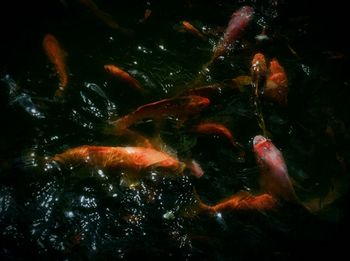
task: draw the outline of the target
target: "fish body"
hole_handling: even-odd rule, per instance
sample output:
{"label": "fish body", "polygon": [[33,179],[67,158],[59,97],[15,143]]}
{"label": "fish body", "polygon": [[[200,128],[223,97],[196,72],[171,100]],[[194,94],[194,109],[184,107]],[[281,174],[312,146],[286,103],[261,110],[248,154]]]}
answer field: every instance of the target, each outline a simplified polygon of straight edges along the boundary
{"label": "fish body", "polygon": [[267,67],[266,62],[264,55],[260,53],[256,53],[253,58],[252,60],[251,67],[251,76],[253,81],[258,81],[262,78],[266,76],[267,71]]}
{"label": "fish body", "polygon": [[281,151],[277,149],[271,141],[260,135],[256,135],[253,140],[253,149],[257,163],[260,169],[261,174],[260,179],[261,188],[266,192],[270,194],[278,199],[282,199],[286,201],[295,202],[299,202],[297,198],[296,194],[288,174],[288,170],[283,157]]}
{"label": "fish body", "polygon": [[265,97],[274,101],[283,106],[286,106],[288,101],[288,81],[287,76],[284,69],[279,63],[277,60],[278,59],[274,59],[270,61],[269,72],[265,87],[264,94]]}
{"label": "fish body", "polygon": [[104,69],[109,73],[130,86],[137,91],[143,94],[145,94],[145,91],[138,80],[137,80],[128,73],[120,68],[114,65],[108,64],[110,65],[104,65]]}
{"label": "fish body", "polygon": [[101,21],[106,25],[111,28],[119,31],[122,33],[126,34],[130,34],[130,31],[120,26],[113,18],[110,14],[103,11],[91,0],[79,0],[80,3],[84,5]]}
{"label": "fish body", "polygon": [[65,61],[65,53],[64,51],[55,37],[51,34],[46,34],[43,40],[43,47],[50,61],[54,64],[60,83],[58,91],[57,90],[56,95],[60,96],[65,90],[68,84],[68,75],[66,66]]}
{"label": "fish body", "polygon": [[207,39],[206,38],[200,31],[191,24],[189,22],[185,21],[183,21],[182,24],[183,28],[187,31],[191,33],[199,38],[203,40]]}
{"label": "fish body", "polygon": [[139,172],[144,170],[159,169],[171,172],[177,174],[181,173],[186,165],[168,154],[151,148],[139,147],[117,147],[95,146],[90,146],[86,145],[83,146],[72,148],[54,156],[53,160],[66,164],[85,164],[104,169],[124,169]]}
{"label": "fish body", "polygon": [[214,214],[222,212],[238,211],[242,212],[253,211],[269,211],[275,209],[278,205],[278,201],[271,195],[266,193],[259,195],[254,195],[245,191],[242,191],[216,204],[211,206],[204,203],[199,199],[198,195],[196,195],[197,200],[199,205],[196,213],[209,213]]}
{"label": "fish body", "polygon": [[124,129],[139,121],[146,119],[162,120],[168,117],[175,117],[183,121],[189,116],[197,114],[205,108],[210,104],[210,100],[200,96],[191,95],[187,96],[184,96],[167,99],[165,99],[141,106],[134,111],[127,115],[111,123],[116,129],[116,131]]}
{"label": "fish body", "polygon": [[231,132],[223,125],[219,123],[211,122],[203,122],[193,128],[194,131],[198,133],[206,134],[210,134],[217,135],[225,137],[229,140],[232,145],[237,146],[237,143],[234,138]]}
{"label": "fish body", "polygon": [[211,60],[213,60],[220,56],[224,54],[229,46],[234,42],[241,33],[247,26],[252,18],[253,18],[254,12],[253,8],[249,6],[244,6],[240,8],[240,9],[233,13],[230,20],[227,28],[224,34],[224,37],[222,41],[220,41],[216,48],[214,52],[213,59]]}

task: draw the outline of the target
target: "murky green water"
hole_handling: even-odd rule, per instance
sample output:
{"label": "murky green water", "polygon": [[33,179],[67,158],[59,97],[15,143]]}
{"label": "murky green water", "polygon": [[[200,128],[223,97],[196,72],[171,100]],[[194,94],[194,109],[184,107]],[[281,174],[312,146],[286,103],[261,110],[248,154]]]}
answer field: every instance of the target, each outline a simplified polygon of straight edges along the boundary
{"label": "murky green water", "polygon": [[[348,229],[349,139],[349,81],[347,75],[349,66],[347,44],[331,29],[344,19],[324,21],[321,13],[311,15],[312,7],[279,1],[131,1],[122,5],[118,1],[96,0],[97,5],[112,16],[121,26],[133,30],[134,34],[125,35],[108,27],[78,1],[54,1],[40,6],[28,4],[19,9],[14,5],[5,10],[19,18],[16,23],[3,24],[0,70],[1,83],[0,196],[0,256],[6,259],[53,258],[60,259],[174,258],[181,259],[248,260],[255,258],[270,260],[293,260],[307,256],[336,254],[342,251],[340,236],[345,235]],[[250,62],[255,53],[262,52],[269,59],[276,57],[285,68],[289,81],[289,103],[287,109],[263,100],[262,109],[272,141],[282,151],[297,193],[303,202],[325,197],[329,191],[337,191],[331,203],[315,214],[308,213],[304,208],[286,203],[274,211],[263,213],[224,212],[217,215],[199,215],[189,219],[184,210],[196,203],[193,194],[194,187],[204,202],[213,204],[241,190],[259,193],[259,172],[251,147],[251,139],[261,132],[257,123],[250,91],[234,91],[214,99],[209,107],[178,128],[176,120],[167,120],[158,133],[151,122],[140,123],[136,127],[141,133],[159,135],[170,150],[176,153],[180,160],[195,159],[206,173],[200,180],[188,175],[170,179],[158,172],[146,173],[136,188],[129,188],[122,183],[122,171],[108,171],[85,166],[69,167],[50,161],[50,157],[69,148],[84,145],[122,146],[127,144],[123,138],[104,135],[101,130],[108,122],[128,113],[143,104],[181,94],[191,85],[222,35],[232,12],[244,5],[251,5],[256,11],[254,18],[228,54],[216,61],[204,79],[203,84],[217,83],[243,75],[249,75]],[[55,35],[66,52],[69,82],[65,100],[61,103],[52,98],[58,86],[58,79],[42,47],[42,38],[48,33]],[[206,119],[224,123],[244,147],[246,158],[243,163],[239,160],[237,151],[223,138],[193,133],[190,128]],[[103,66],[110,63],[116,64],[130,73],[152,94],[145,99],[104,71]],[[192,34],[180,31],[183,19],[207,33],[207,40],[203,41]],[[259,42],[254,37],[262,32],[262,26],[266,26],[270,41]],[[147,8],[153,11],[145,22],[140,22]],[[328,34],[323,37],[322,27]]]}

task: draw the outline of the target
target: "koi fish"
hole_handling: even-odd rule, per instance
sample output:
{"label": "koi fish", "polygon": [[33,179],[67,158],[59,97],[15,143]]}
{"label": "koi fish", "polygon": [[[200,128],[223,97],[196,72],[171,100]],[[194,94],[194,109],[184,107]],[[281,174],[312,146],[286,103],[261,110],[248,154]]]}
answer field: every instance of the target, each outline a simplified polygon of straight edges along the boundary
{"label": "koi fish", "polygon": [[224,36],[223,40],[219,42],[216,48],[215,48],[212,60],[214,60],[218,57],[224,54],[228,48],[237,38],[241,33],[247,26],[252,18],[254,14],[254,11],[252,7],[248,6],[243,6],[238,10],[233,13],[230,20],[227,28],[224,34]]}
{"label": "koi fish", "polygon": [[220,56],[224,54],[241,33],[246,27],[248,25],[254,14],[253,8],[249,6],[244,6],[232,14],[231,18],[227,27],[225,31],[223,39],[219,42],[214,50],[213,54],[210,60],[205,64],[203,66],[198,77],[195,79],[194,84],[197,84],[198,82],[202,82],[203,78],[202,77],[208,73],[208,69],[215,60]]}
{"label": "koi fish", "polygon": [[206,38],[200,31],[191,24],[188,22],[187,21],[183,21],[182,24],[183,28],[188,32],[189,32],[203,40],[207,39]]}
{"label": "koi fish", "polygon": [[246,86],[251,85],[252,81],[252,78],[249,76],[241,75],[243,76],[239,76],[231,80],[231,83],[230,83],[233,89],[238,89],[242,92]]}
{"label": "koi fish", "polygon": [[184,96],[160,100],[149,104],[144,105],[138,108],[134,111],[127,115],[111,123],[113,125],[113,129],[105,130],[110,134],[114,132],[118,133],[122,130],[127,128],[136,122],[143,120],[148,118],[160,121],[168,117],[174,117],[179,118],[180,122],[184,122],[188,116],[194,115],[198,113],[204,109],[210,104],[210,100],[206,98],[199,96],[192,95],[188,96]]}
{"label": "koi fish", "polygon": [[218,123],[210,122],[203,122],[205,123],[201,123],[193,128],[193,131],[204,134],[210,134],[222,136],[227,138],[232,145],[236,148],[240,150],[240,155],[243,159],[245,154],[245,153],[241,144],[238,143],[234,138],[231,132],[223,125]]}
{"label": "koi fish", "polygon": [[118,147],[90,146],[86,145],[69,149],[60,154],[56,154],[52,159],[55,161],[66,164],[85,164],[104,169],[118,169],[129,170],[137,172],[154,169],[161,170],[175,174],[179,174],[183,172],[185,165],[177,159],[163,152],[151,148],[137,147]]}
{"label": "koi fish", "polygon": [[65,61],[65,53],[64,51],[55,37],[51,34],[46,34],[43,40],[43,47],[47,55],[50,60],[54,65],[60,81],[59,88],[54,95],[58,97],[62,96],[62,95],[66,88],[68,84],[68,76]]}
{"label": "koi fish", "polygon": [[146,9],[144,13],[144,17],[141,19],[140,20],[141,24],[142,23],[146,22],[152,13],[152,10],[150,9]]}
{"label": "koi fish", "polygon": [[253,149],[257,163],[260,169],[261,174],[260,181],[261,188],[266,192],[278,199],[282,199],[289,202],[300,203],[297,197],[291,181],[288,174],[288,170],[283,157],[281,151],[277,149],[271,141],[260,135],[256,135],[253,140]]}
{"label": "koi fish", "polygon": [[215,84],[211,84],[198,87],[190,89],[185,92],[186,95],[198,95],[202,97],[211,98],[218,96],[222,96],[222,94],[226,91],[227,87],[225,84],[217,83],[213,83]]}
{"label": "koi fish", "polygon": [[133,88],[137,91],[144,95],[146,93],[145,89],[141,86],[140,82],[133,77],[128,73],[114,65],[110,65],[104,65],[104,69],[109,73],[111,74],[120,80],[124,82]]}
{"label": "koi fish", "polygon": [[238,90],[242,92],[246,86],[251,85],[253,79],[249,76],[238,76],[237,78],[224,80],[222,83],[216,83],[197,87],[190,89],[185,92],[185,94],[190,95],[196,95],[212,99],[219,98],[223,97],[223,96],[231,94],[234,91]]}
{"label": "koi fish", "polygon": [[273,59],[270,63],[269,72],[265,87],[264,94],[264,96],[278,103],[283,106],[287,106],[288,90],[288,81],[287,76],[284,69],[283,68],[276,59]]}
{"label": "koi fish", "polygon": [[197,178],[201,178],[204,174],[204,172],[202,168],[197,161],[193,160],[189,160],[185,162],[187,170],[188,169],[189,169],[191,174]]}
{"label": "koi fish", "polygon": [[94,15],[110,28],[117,30],[125,34],[129,34],[132,32],[131,31],[122,27],[115,21],[111,15],[103,11],[91,0],[79,0],[80,3],[84,5],[94,13]]}
{"label": "koi fish", "polygon": [[265,59],[264,55],[260,53],[256,53],[253,58],[250,69],[251,73],[252,83],[255,88],[255,94],[256,100],[259,96],[259,92],[261,84],[262,85],[266,78],[267,68]]}
{"label": "koi fish", "polygon": [[128,129],[123,129],[119,134],[121,137],[122,135],[124,139],[125,138],[129,141],[133,142],[135,145],[136,143],[138,147],[154,148],[159,149],[155,146],[154,146],[150,139],[147,138],[135,131]]}
{"label": "koi fish", "polygon": [[266,61],[264,55],[260,53],[256,53],[253,58],[252,60],[251,67],[251,76],[253,81],[258,81],[262,78],[266,76],[267,70]]}
{"label": "koi fish", "polygon": [[222,212],[239,211],[243,212],[250,211],[269,211],[274,209],[278,206],[278,202],[272,195],[268,194],[254,195],[245,191],[242,191],[216,204],[211,206],[203,203],[198,194],[194,190],[194,194],[198,204],[196,206],[185,213],[184,216],[192,217],[198,214],[206,213],[213,214]]}

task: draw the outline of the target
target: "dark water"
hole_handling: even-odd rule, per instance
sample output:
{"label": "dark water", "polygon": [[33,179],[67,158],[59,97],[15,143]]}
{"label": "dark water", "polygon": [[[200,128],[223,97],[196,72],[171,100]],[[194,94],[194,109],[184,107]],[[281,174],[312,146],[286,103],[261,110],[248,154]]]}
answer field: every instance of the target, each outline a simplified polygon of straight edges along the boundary
{"label": "dark water", "polygon": [[[134,35],[125,35],[107,26],[78,1],[50,1],[31,3],[12,2],[9,6],[2,6],[1,26],[0,95],[1,132],[0,149],[0,259],[54,258],[59,259],[166,258],[183,259],[248,260],[255,258],[266,260],[292,260],[310,257],[334,257],[346,252],[341,238],[349,232],[348,217],[349,147],[349,56],[348,43],[340,29],[346,27],[346,13],[339,3],[319,4],[317,13],[312,5],[288,1],[128,1],[122,5],[117,1],[95,0],[99,7],[110,14],[122,26],[134,31]],[[332,189],[339,192],[329,204],[313,215],[303,208],[285,203],[275,211],[250,213],[225,212],[220,215],[201,215],[189,219],[182,210],[196,203],[193,194],[194,187],[205,203],[213,204],[241,190],[259,192],[259,172],[251,148],[251,138],[260,133],[250,92],[233,92],[212,101],[211,106],[179,128],[174,120],[167,121],[158,134],[182,161],[191,158],[199,162],[205,172],[201,180],[187,175],[171,179],[159,173],[146,173],[136,188],[127,187],[121,183],[122,173],[81,166],[69,167],[50,161],[50,157],[69,148],[82,145],[125,146],[123,138],[104,135],[100,130],[109,122],[145,103],[178,95],[195,79],[203,64],[209,60],[214,46],[219,40],[232,12],[243,5],[251,5],[256,12],[253,20],[228,54],[214,63],[204,83],[214,83],[249,74],[250,62],[255,52],[263,52],[268,59],[276,57],[285,68],[289,81],[289,103],[287,109],[263,100],[262,110],[274,143],[283,153],[298,196],[303,202],[325,197]],[[42,39],[48,33],[54,34],[67,53],[66,61],[69,72],[69,84],[64,102],[54,100],[53,95],[58,86],[58,79],[42,48]],[[238,152],[227,144],[226,140],[217,137],[194,134],[190,130],[194,124],[208,119],[224,123],[245,148],[247,158],[243,163],[238,160]],[[127,70],[152,94],[144,99],[104,71],[103,65],[113,63]],[[208,33],[206,42],[178,30],[183,19]],[[264,25],[270,41],[259,42],[255,39]],[[145,122],[136,127],[146,134],[152,133],[152,123]],[[145,23],[140,22],[147,8],[153,11]]]}

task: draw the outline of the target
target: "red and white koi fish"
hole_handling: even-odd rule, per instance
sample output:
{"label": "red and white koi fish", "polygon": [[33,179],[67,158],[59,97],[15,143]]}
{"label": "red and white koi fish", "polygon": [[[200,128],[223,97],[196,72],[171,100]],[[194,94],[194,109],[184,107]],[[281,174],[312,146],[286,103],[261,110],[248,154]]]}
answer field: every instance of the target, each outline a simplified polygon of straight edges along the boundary
{"label": "red and white koi fish", "polygon": [[297,197],[288,174],[288,170],[283,157],[281,151],[277,149],[271,141],[260,135],[256,135],[253,140],[253,149],[257,163],[260,169],[260,179],[261,187],[263,191],[272,195],[277,199],[282,199],[289,202],[300,203]]}
{"label": "red and white koi fish", "polygon": [[243,6],[238,10],[233,13],[230,20],[227,28],[224,34],[224,36],[223,40],[219,42],[216,48],[215,48],[212,60],[214,60],[225,53],[229,47],[237,38],[247,26],[253,17],[254,13],[254,9],[252,7],[248,6]]}

